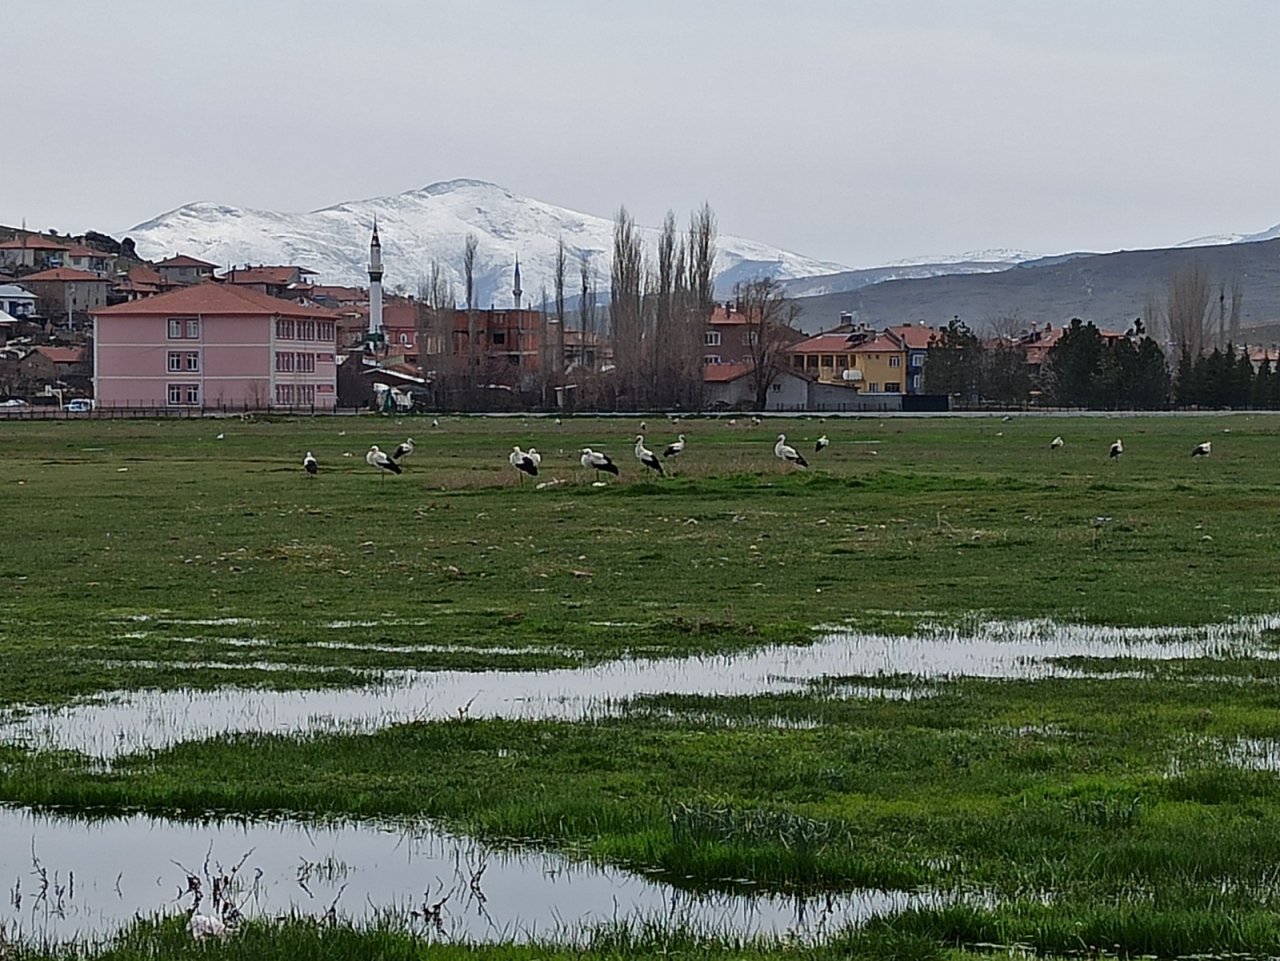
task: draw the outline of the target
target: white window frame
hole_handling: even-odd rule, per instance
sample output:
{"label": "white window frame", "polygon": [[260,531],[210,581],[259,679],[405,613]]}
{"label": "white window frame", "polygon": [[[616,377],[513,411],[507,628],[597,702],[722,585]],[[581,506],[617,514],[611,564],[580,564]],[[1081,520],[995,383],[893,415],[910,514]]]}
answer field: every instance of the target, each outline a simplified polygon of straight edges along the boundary
{"label": "white window frame", "polygon": [[902,359],[901,355],[897,354],[894,354],[889,356],[889,366],[892,368],[900,368]]}
{"label": "white window frame", "polygon": [[196,340],[200,339],[200,322],[199,318],[187,318],[185,324],[186,338]]}
{"label": "white window frame", "polygon": [[721,364],[721,359],[720,355],[704,355],[703,361],[705,366],[712,366]]}
{"label": "white window frame", "polygon": [[717,330],[709,330],[704,332],[704,347],[716,347],[721,346],[722,341],[721,336],[721,332]]}
{"label": "white window frame", "polygon": [[188,372],[200,372],[200,356],[199,352],[192,351],[185,354],[184,363],[184,370]]}
{"label": "white window frame", "polygon": [[182,366],[182,356],[181,352],[175,351],[169,351],[167,355],[167,372],[181,372]]}
{"label": "white window frame", "polygon": [[168,318],[168,339],[183,339],[184,323],[182,318]]}

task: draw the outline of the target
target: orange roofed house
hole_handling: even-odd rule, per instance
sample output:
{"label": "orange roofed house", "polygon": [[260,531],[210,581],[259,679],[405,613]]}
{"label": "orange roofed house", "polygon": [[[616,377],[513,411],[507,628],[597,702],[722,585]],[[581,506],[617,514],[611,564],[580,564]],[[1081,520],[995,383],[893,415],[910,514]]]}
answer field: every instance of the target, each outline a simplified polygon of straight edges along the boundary
{"label": "orange roofed house", "polygon": [[329,410],[336,406],[335,312],[280,299],[250,288],[209,283],[190,286],[93,311],[95,394],[99,408],[140,407],[257,409],[271,406]]}

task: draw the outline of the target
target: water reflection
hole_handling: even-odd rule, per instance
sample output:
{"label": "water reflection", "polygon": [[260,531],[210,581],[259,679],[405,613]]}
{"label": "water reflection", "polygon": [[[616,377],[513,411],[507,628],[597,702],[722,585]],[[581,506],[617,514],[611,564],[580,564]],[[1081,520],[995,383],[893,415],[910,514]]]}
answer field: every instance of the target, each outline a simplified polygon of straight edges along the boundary
{"label": "water reflection", "polygon": [[938,900],[934,896],[899,892],[861,891],[805,900],[781,895],[691,894],[650,878],[617,869],[572,862],[558,855],[525,848],[498,850],[469,839],[408,826],[370,823],[308,824],[288,821],[187,823],[139,816],[86,821],[0,808],[0,881],[8,891],[0,921],[9,934],[27,942],[97,938],[140,916],[188,913],[194,897],[186,892],[188,873],[202,879],[207,893],[216,877],[234,876],[231,899],[247,917],[334,916],[359,921],[390,914],[446,938],[476,940],[570,937],[587,926],[613,922],[660,920],[705,931],[743,936],[788,935],[809,939],[878,914]]}
{"label": "water reflection", "polygon": [[[414,719],[439,719],[459,716],[578,719],[609,714],[628,699],[647,694],[735,695],[808,689],[812,681],[823,678],[910,675],[908,687],[920,692],[921,682],[956,676],[1005,677],[1080,676],[1078,670],[1056,658],[1125,656],[1150,659],[1280,656],[1260,635],[1280,626],[1280,615],[1268,615],[1197,627],[1127,628],[1063,624],[1044,619],[1011,621],[969,619],[958,624],[926,624],[907,636],[831,628],[811,646],[771,647],[734,655],[686,658],[621,660],[595,667],[533,671],[394,671],[381,673],[379,682],[364,687],[298,691],[223,689],[120,692],[51,710],[9,711],[0,723],[0,740],[36,748],[66,748],[101,758],[232,732],[296,732],[330,730],[366,730]],[[853,685],[832,687],[844,696],[870,696],[870,688]]]}

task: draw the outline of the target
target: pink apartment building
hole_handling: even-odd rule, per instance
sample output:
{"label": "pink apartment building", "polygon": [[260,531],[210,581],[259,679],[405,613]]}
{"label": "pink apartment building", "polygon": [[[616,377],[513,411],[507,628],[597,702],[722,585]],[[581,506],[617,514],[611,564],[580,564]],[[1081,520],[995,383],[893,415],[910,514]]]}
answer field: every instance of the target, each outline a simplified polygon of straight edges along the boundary
{"label": "pink apartment building", "polygon": [[95,392],[98,407],[225,407],[229,408],[300,407],[330,410],[336,406],[336,312],[275,298],[251,289],[213,283],[205,283],[93,311]]}

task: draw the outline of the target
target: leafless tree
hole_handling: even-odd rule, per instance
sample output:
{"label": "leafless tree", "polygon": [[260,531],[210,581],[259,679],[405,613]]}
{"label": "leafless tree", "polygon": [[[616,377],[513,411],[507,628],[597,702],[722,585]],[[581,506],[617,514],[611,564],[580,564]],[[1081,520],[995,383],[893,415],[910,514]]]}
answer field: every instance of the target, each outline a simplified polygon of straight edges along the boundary
{"label": "leafless tree", "polygon": [[596,297],[596,274],[591,251],[583,249],[579,251],[580,298],[579,307],[580,329],[585,344],[589,339],[594,339],[597,324]]}
{"label": "leafless tree", "polygon": [[613,258],[611,273],[610,319],[614,352],[614,361],[620,390],[629,405],[637,408],[642,405],[641,377],[644,364],[644,289],[645,277],[643,248],[633,220],[623,206],[616,215],[614,229]]}
{"label": "leafless tree", "polygon": [[474,298],[474,275],[476,256],[478,248],[478,237],[473,233],[468,233],[465,239],[463,255],[463,267],[467,316],[467,378],[469,391],[475,392],[479,368],[478,335]]}
{"label": "leafless tree", "polygon": [[787,298],[780,284],[770,276],[736,284],[734,288],[735,300],[747,323],[747,345],[752,361],[751,382],[756,398],[756,408],[764,410],[770,389],[783,368],[781,357],[783,349],[797,337],[794,324],[800,313],[800,306]]}
{"label": "leafless tree", "polygon": [[673,406],[679,392],[678,385],[682,372],[676,339],[678,287],[684,280],[677,272],[677,263],[683,263],[683,242],[678,243],[674,213],[668,211],[658,240],[652,350],[652,370],[648,381],[654,388],[654,400],[658,406]]}
{"label": "leafless tree", "polygon": [[457,372],[454,351],[453,319],[455,307],[455,298],[453,285],[440,262],[434,258],[430,261],[429,274],[419,285],[416,323],[420,362],[425,374],[431,379],[438,403],[446,404],[456,387]]}
{"label": "leafless tree", "polygon": [[1200,261],[1193,261],[1189,264],[1175,269],[1171,277],[1168,291],[1167,312],[1168,335],[1177,356],[1185,352],[1194,358],[1202,354],[1207,345],[1209,316],[1210,288],[1208,276]]}
{"label": "leafless tree", "polygon": [[1243,296],[1242,284],[1238,273],[1233,271],[1229,290],[1228,335],[1231,343],[1240,347],[1240,327],[1242,318]]}
{"label": "leafless tree", "polygon": [[558,240],[557,254],[553,276],[554,298],[554,327],[549,333],[549,372],[551,376],[550,384],[554,387],[560,385],[565,366],[564,343],[564,336],[566,313],[566,298],[567,252],[563,239]]}
{"label": "leafless tree", "polygon": [[686,405],[694,410],[700,408],[703,394],[702,365],[704,334],[707,322],[715,307],[714,284],[714,264],[716,256],[716,224],[714,215],[709,205],[705,204],[691,215],[686,250],[684,323],[685,327],[682,352],[687,366],[685,381],[689,394]]}

